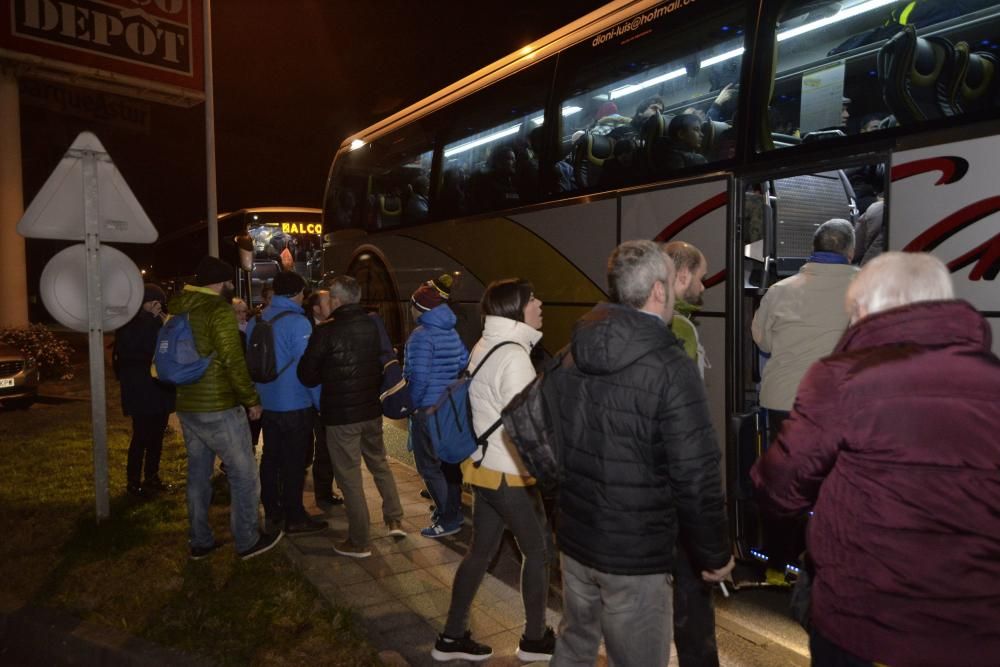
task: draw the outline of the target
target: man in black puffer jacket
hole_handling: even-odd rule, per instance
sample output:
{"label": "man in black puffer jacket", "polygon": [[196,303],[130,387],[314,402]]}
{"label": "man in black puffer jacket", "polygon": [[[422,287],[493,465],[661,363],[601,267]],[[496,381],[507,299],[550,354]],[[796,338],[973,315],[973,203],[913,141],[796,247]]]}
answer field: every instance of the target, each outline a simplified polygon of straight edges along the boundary
{"label": "man in black puffer jacket", "polygon": [[594,664],[603,633],[610,663],[635,665],[666,665],[670,657],[672,598],[670,578],[679,528],[689,537],[691,556],[708,582],[722,581],[733,567],[720,473],[720,449],[711,424],[699,370],[669,328],[673,307],[674,264],[658,244],[648,241],[628,241],[617,248],[608,260],[608,280],[611,303],[598,305],[575,325],[571,344],[572,366],[553,374],[562,430],[558,539],[562,557],[564,613],[552,665]]}
{"label": "man in black puffer jacket", "polygon": [[370,519],[364,492],[360,464],[363,457],[383,500],[383,517],[390,535],[404,536],[401,521],[403,514],[395,481],[386,459],[383,437],[380,396],[382,377],[381,348],[377,325],[359,304],[361,291],[356,280],[348,276],[337,276],[328,288],[333,312],[330,320],[317,326],[297,367],[298,378],[306,386],[322,385],[320,416],[326,428],[326,439],[337,482],[341,488],[348,517],[348,539],[334,547],[337,553],[354,558],[370,557],[369,540]]}

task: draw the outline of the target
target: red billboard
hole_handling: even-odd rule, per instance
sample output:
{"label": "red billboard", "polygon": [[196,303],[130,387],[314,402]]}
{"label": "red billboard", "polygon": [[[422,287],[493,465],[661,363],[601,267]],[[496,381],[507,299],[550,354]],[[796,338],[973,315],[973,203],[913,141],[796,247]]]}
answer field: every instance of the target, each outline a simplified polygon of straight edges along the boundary
{"label": "red billboard", "polygon": [[148,89],[162,94],[201,98],[204,91],[203,68],[203,0],[8,0],[6,11],[0,10],[0,58],[18,61],[42,70],[55,70],[86,77],[99,84],[115,83],[141,86],[146,81]]}

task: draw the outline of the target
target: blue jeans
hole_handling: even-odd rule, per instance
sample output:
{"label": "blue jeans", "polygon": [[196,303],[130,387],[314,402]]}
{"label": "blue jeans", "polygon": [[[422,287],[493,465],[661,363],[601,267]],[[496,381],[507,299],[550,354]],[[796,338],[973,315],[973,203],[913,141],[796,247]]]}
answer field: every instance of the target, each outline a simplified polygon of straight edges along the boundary
{"label": "blue jeans", "polygon": [[461,472],[457,464],[450,464],[442,462],[434,455],[433,446],[427,433],[425,422],[417,417],[412,417],[409,421],[409,434],[416,467],[435,505],[433,522],[439,522],[443,527],[450,529],[458,527],[461,519]]}
{"label": "blue jeans", "polygon": [[214,544],[214,538],[208,519],[209,507],[212,495],[211,480],[215,456],[219,457],[225,465],[231,495],[230,524],[237,552],[243,552],[254,546],[260,537],[258,514],[260,488],[249,425],[244,408],[238,406],[227,410],[212,412],[177,412],[181,423],[188,457],[187,499],[190,527],[189,541],[192,548],[207,548]]}
{"label": "blue jeans", "polygon": [[660,667],[668,664],[672,634],[672,587],[667,573],[634,576],[609,574],[581,564],[565,554],[561,555],[563,585],[564,611],[551,664],[555,667],[592,666],[595,662],[603,633],[609,663],[617,667]]}

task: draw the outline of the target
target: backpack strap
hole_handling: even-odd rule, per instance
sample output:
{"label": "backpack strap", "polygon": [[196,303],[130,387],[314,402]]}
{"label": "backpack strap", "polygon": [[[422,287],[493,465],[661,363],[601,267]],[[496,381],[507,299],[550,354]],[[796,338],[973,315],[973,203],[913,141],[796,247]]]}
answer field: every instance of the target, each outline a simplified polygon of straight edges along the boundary
{"label": "backpack strap", "polygon": [[[286,310],[269,320],[263,320],[263,314],[258,315],[258,318],[263,321],[266,321],[273,327],[276,322],[285,316],[299,314],[292,311]],[[278,371],[275,379],[291,366],[294,361],[294,357]]]}
{"label": "backpack strap", "polygon": [[[481,464],[485,457],[489,443],[488,439],[502,424],[502,419],[499,418],[480,435],[476,437],[476,443],[482,447],[482,457],[473,464],[477,469]],[[470,382],[485,364],[491,355],[502,346],[510,344],[517,344],[516,341],[503,341],[491,348],[479,363],[470,376]],[[465,370],[468,371],[468,365]]]}

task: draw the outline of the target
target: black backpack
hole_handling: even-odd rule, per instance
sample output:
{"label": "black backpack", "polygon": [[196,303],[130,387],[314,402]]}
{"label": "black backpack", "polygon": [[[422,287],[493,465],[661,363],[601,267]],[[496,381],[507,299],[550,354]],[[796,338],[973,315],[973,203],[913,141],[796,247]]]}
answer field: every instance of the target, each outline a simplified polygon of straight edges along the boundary
{"label": "black backpack", "polygon": [[550,380],[552,375],[573,359],[567,347],[546,363],[535,379],[513,398],[501,412],[501,418],[505,431],[515,446],[526,467],[541,489],[553,490],[558,486],[559,472],[559,454],[561,446],[561,424],[556,405],[555,386]]}
{"label": "black backpack", "polygon": [[290,361],[279,370],[277,364],[273,329],[276,322],[287,315],[297,314],[291,311],[284,311],[270,320],[265,320],[262,315],[258,315],[249,339],[246,354],[246,362],[250,377],[255,383],[269,383],[273,381],[291,365],[294,359]]}

